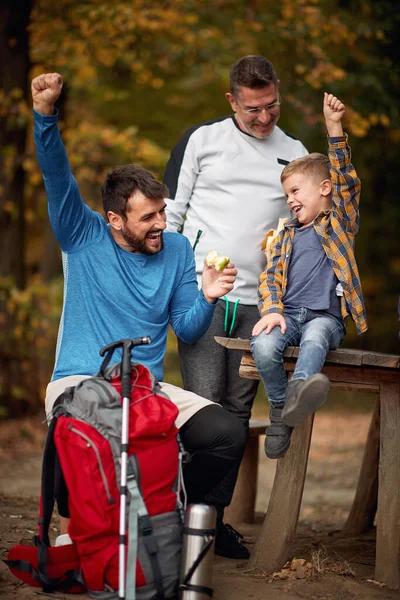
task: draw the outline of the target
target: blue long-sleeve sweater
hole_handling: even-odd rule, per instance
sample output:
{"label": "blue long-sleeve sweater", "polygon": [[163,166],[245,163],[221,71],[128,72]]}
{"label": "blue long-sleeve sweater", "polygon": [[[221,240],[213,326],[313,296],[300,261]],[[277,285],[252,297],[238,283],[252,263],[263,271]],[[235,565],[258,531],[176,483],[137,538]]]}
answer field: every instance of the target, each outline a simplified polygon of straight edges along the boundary
{"label": "blue long-sleeve sweater", "polygon": [[[198,290],[193,252],[187,239],[176,233],[164,232],[164,249],[155,255],[135,254],[122,249],[114,240],[103,217],[84,204],[72,173],[57,125],[57,115],[45,116],[35,113],[35,143],[48,197],[48,208],[51,225],[62,250],[64,277],[64,301],[58,336],[55,365],[52,380],[75,374],[91,375],[98,371],[102,359],[99,355],[100,348],[112,341],[149,335],[152,340],[151,345],[136,347],[132,355],[133,360],[145,364],[159,380],[163,380],[163,359],[165,354],[168,323],[170,322],[177,336],[187,343],[194,343],[205,333],[211,321],[215,305],[209,304]],[[115,363],[121,355],[115,354]]]}

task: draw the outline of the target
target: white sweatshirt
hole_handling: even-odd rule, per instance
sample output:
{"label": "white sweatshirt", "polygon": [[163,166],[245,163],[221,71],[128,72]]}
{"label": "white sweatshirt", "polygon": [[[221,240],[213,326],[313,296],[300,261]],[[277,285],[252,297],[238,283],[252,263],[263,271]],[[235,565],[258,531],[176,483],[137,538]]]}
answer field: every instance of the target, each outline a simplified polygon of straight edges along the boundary
{"label": "white sweatshirt", "polygon": [[166,170],[164,181],[170,192],[170,197],[167,201],[167,229],[171,231],[182,231],[193,247],[198,237],[195,249],[197,275],[200,284],[204,260],[209,251],[215,249],[220,255],[229,256],[238,270],[235,287],[227,296],[230,302],[239,299],[242,304],[257,305],[257,287],[260,274],[265,269],[266,259],[261,246],[267,231],[277,226],[279,217],[289,217],[290,213],[280,181],[280,175],[285,164],[308,153],[303,144],[276,126],[270,137],[259,139],[241,131],[234,117],[230,116],[193,127],[184,135],[172,151]]}

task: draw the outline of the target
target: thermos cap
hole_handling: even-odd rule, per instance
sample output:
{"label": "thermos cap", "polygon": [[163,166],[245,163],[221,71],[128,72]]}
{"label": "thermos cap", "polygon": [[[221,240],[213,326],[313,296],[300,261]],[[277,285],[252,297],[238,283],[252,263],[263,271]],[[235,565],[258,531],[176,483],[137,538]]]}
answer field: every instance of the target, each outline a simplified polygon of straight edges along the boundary
{"label": "thermos cap", "polygon": [[210,529],[215,528],[217,513],[215,507],[209,505],[203,504],[191,504],[187,506],[185,517],[185,526],[194,529]]}

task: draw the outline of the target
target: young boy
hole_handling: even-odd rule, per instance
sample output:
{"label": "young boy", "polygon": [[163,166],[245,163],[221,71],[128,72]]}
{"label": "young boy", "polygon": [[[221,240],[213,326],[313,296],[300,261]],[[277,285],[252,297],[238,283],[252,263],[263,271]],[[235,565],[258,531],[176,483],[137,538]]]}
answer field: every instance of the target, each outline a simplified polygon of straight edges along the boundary
{"label": "young boy", "polygon": [[[282,171],[281,182],[294,218],[286,222],[271,245],[266,270],[261,274],[258,293],[261,318],[253,328],[251,344],[255,363],[265,386],[271,406],[270,415],[271,424],[266,430],[265,453],[270,458],[280,458],[289,448],[292,429],[304,421],[308,415],[321,407],[327,399],[329,380],[321,371],[328,351],[335,349],[342,343],[345,333],[345,320],[349,314],[354,320],[359,334],[367,329],[365,310],[360,281],[354,254],[354,244],[359,225],[360,182],[350,161],[351,153],[341,123],[345,110],[343,103],[331,94],[324,93],[323,109],[328,135],[329,157],[316,153],[292,161]],[[283,363],[283,352],[288,345],[300,345],[300,352],[292,378],[288,385]]]}

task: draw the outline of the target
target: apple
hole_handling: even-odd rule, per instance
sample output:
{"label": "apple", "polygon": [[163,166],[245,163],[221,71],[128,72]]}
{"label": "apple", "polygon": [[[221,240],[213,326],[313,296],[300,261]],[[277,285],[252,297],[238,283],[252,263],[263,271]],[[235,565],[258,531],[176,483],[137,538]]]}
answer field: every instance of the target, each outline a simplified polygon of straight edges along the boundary
{"label": "apple", "polygon": [[230,258],[225,256],[219,256],[217,251],[215,250],[211,250],[207,255],[205,260],[207,265],[211,267],[214,267],[217,271],[221,271],[229,264],[230,260]]}

